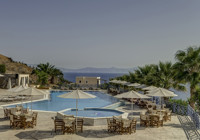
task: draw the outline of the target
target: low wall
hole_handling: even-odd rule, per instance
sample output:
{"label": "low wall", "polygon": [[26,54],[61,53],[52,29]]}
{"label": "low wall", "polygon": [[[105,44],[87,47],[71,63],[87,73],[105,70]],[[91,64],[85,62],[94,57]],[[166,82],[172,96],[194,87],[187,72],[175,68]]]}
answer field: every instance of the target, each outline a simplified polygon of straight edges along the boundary
{"label": "low wall", "polygon": [[119,102],[115,103],[111,105],[110,105],[102,108],[109,109],[114,109],[120,106],[125,105],[125,102]]}
{"label": "low wall", "polygon": [[[76,118],[82,118],[84,121],[84,125],[92,126],[107,125],[107,120],[108,118],[112,118],[112,116],[106,117],[85,117],[79,116]],[[117,116],[123,116],[124,112],[117,110],[112,109],[100,108],[84,108],[84,110],[100,110],[104,111],[103,110],[107,111],[111,110],[110,111],[120,112],[123,113]],[[60,114],[61,112],[64,116],[66,114],[62,113],[68,110],[77,110],[75,109],[70,109],[72,108],[60,111]]]}

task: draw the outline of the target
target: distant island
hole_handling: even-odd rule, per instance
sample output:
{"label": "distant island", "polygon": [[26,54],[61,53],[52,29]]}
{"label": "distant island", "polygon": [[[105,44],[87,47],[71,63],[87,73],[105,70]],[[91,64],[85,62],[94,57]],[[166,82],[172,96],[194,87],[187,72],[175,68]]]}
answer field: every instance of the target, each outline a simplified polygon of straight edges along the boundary
{"label": "distant island", "polygon": [[132,72],[137,69],[135,68],[118,68],[114,67],[108,68],[99,68],[91,67],[87,67],[85,68],[77,69],[73,69],[59,68],[62,72],[67,73],[122,73],[126,74],[127,73]]}

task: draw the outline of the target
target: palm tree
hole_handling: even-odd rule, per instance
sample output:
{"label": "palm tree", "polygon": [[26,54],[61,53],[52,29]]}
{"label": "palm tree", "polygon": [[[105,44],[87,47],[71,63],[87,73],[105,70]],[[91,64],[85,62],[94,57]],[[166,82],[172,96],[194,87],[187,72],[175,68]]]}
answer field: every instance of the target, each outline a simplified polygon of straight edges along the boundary
{"label": "palm tree", "polygon": [[184,51],[180,50],[176,53],[175,58],[177,62],[174,65],[174,69],[176,70],[175,77],[176,80],[183,83],[190,83],[190,92],[191,98],[189,102],[192,108],[193,107],[194,109],[195,105],[195,95],[196,91],[199,86],[200,76],[200,47],[189,47],[190,48],[186,48],[188,49]]}
{"label": "palm tree", "polygon": [[55,68],[55,66],[54,65],[50,65],[48,61],[46,64],[41,64],[37,65],[37,68],[36,69],[40,71],[42,71],[50,75]]}
{"label": "palm tree", "polygon": [[148,85],[152,85],[157,86],[157,77],[153,76],[157,74],[156,73],[157,66],[152,64],[153,65],[146,65],[143,67],[138,67],[138,68],[135,72],[136,83],[137,82],[138,82],[142,84]]}
{"label": "palm tree", "polygon": [[136,78],[136,74],[133,72],[129,72],[129,82],[132,83],[137,82]]}
{"label": "palm tree", "polygon": [[57,77],[58,78],[62,78],[63,76],[63,75],[62,71],[56,68],[52,69],[50,74],[51,78],[51,83],[54,83],[54,79]]}
{"label": "palm tree", "polygon": [[119,77],[115,78],[118,80],[128,81],[126,82],[128,82],[130,77],[128,77],[130,76],[126,74],[124,75],[123,75]]}
{"label": "palm tree", "polygon": [[[130,80],[130,82],[136,82],[147,85],[152,85],[158,87],[160,87],[168,89],[172,87],[179,90],[184,90],[185,88],[185,87],[181,85],[176,81],[173,80],[174,76],[173,66],[171,62],[159,62],[159,64],[157,65],[152,64],[150,65],[145,65],[144,67],[140,67],[133,73],[129,73],[129,78],[126,78]],[[123,75],[122,78],[124,77]]]}
{"label": "palm tree", "polygon": [[42,71],[35,71],[35,72],[38,77],[38,81],[37,79],[38,83],[39,83],[43,86],[47,84],[48,82],[48,74]]}
{"label": "palm tree", "polygon": [[46,64],[42,64],[36,65],[38,66],[34,69],[33,74],[34,72],[37,76],[38,74],[39,81],[42,81],[40,80],[42,76],[43,81],[48,81],[49,78],[51,80],[48,82],[53,83],[54,83],[55,76],[56,77],[60,79],[63,79],[63,73],[58,69],[54,67],[56,66],[52,65],[51,65],[47,62]]}

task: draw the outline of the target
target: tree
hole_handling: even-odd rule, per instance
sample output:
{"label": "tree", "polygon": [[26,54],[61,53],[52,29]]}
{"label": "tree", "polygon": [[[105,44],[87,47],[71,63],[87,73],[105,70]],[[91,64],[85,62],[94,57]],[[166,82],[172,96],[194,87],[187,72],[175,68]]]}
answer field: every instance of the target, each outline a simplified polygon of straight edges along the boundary
{"label": "tree", "polygon": [[[48,83],[48,79],[50,79],[49,81],[50,83],[54,83],[56,76],[59,80],[60,78],[60,82],[63,78],[63,74],[62,71],[54,67],[56,66],[52,65],[51,66],[48,62],[45,64],[41,64],[37,65],[37,67],[33,70],[33,74],[34,72],[38,77],[40,82],[41,82],[41,78],[44,79],[42,80],[47,82],[45,83]],[[42,82],[44,83],[46,82]]]}
{"label": "tree", "polygon": [[125,74],[126,75],[123,75],[119,77],[115,78],[118,80],[129,81],[130,76]]}
{"label": "tree", "polygon": [[150,64],[152,65],[146,65],[143,67],[138,67],[138,68],[135,72],[135,77],[137,82],[143,84],[148,85],[152,85],[157,86],[158,84],[157,76],[156,78],[155,76],[157,71],[156,70],[157,68],[158,70],[157,65]]}
{"label": "tree", "polygon": [[50,65],[48,61],[46,64],[41,64],[37,65],[36,69],[40,71],[42,71],[50,75],[55,68],[54,65]]}
{"label": "tree", "polygon": [[48,82],[48,74],[42,71],[36,71],[36,73],[38,77],[38,83],[42,84],[40,85],[42,86],[46,85]]}
{"label": "tree", "polygon": [[5,73],[6,72],[6,68],[5,64],[0,64],[0,73]]}
{"label": "tree", "polygon": [[63,74],[62,71],[56,68],[52,69],[50,74],[51,78],[51,83],[54,83],[55,77],[60,78],[58,79],[62,79],[63,78]]}
{"label": "tree", "polygon": [[129,72],[129,82],[132,83],[137,82],[136,78],[136,74],[133,72]]}
{"label": "tree", "polygon": [[197,91],[196,93],[198,86],[199,88],[200,74],[200,47],[190,47],[186,49],[188,50],[183,51],[183,50],[176,51],[178,52],[175,54],[175,58],[177,62],[174,64],[175,74],[175,79],[180,82],[183,83],[190,83],[190,92],[191,98],[189,101],[190,104],[192,108],[195,108],[195,98]]}
{"label": "tree", "polygon": [[144,84],[149,86],[154,85],[152,86],[160,87],[168,89],[172,87],[178,90],[185,90],[185,87],[181,85],[176,81],[174,79],[174,73],[173,66],[171,62],[159,62],[159,64],[157,65],[153,64],[149,65],[145,65],[144,67],[138,67],[138,69],[133,73],[129,73],[129,75],[124,75],[120,77],[118,77],[118,79],[127,80],[129,80],[129,82],[137,82],[141,84]]}
{"label": "tree", "polygon": [[185,90],[185,86],[181,85],[180,83],[175,80],[174,81],[175,72],[173,68],[173,64],[170,62],[159,62],[158,67],[157,78],[159,79],[158,82],[159,83],[158,87],[160,87],[168,89],[173,87],[175,89],[184,91]]}

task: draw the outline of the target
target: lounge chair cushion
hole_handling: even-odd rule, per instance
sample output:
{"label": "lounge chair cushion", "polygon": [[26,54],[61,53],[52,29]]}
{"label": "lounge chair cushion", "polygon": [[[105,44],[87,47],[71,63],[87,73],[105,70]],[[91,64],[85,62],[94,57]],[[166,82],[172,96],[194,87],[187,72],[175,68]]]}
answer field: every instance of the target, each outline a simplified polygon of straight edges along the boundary
{"label": "lounge chair cushion", "polygon": [[128,119],[127,118],[129,114],[130,113],[124,113],[123,115],[122,113],[122,118],[124,119]]}
{"label": "lounge chair cushion", "polygon": [[59,119],[64,119],[64,115],[58,112],[57,111],[57,116],[55,116]]}
{"label": "lounge chair cushion", "polygon": [[120,120],[118,121],[122,120],[122,116],[113,116],[113,119]]}
{"label": "lounge chair cushion", "polygon": [[74,118],[74,115],[64,115],[64,118]]}

